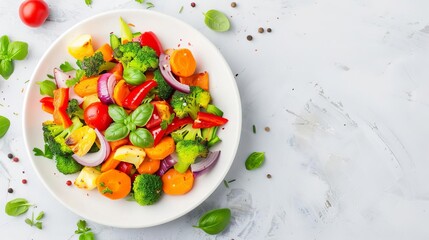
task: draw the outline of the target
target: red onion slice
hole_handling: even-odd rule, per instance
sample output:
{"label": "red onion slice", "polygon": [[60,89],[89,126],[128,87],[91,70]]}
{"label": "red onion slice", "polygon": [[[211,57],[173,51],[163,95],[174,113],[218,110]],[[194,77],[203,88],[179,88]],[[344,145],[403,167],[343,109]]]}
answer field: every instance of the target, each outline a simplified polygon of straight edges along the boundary
{"label": "red onion slice", "polygon": [[116,84],[116,79],[114,74],[110,73],[105,73],[101,75],[100,76],[97,83],[97,88],[98,96],[101,102],[108,105],[108,104],[112,104],[114,103],[113,96],[113,91]]}
{"label": "red onion slice", "polygon": [[75,154],[71,156],[79,163],[84,166],[93,167],[97,166],[100,164],[109,156],[110,152],[110,146],[104,136],[100,133],[98,129],[95,129],[96,134],[100,142],[100,148],[98,152],[93,153],[89,153],[83,156],[79,156]]}
{"label": "red onion slice", "polygon": [[69,88],[69,98],[72,99],[76,99],[80,105],[83,101],[83,98],[77,95],[74,90],[74,87],[70,87],[70,88],[66,85],[66,81],[72,78],[71,76],[63,72],[59,69],[58,68],[54,68],[54,79],[56,84],[58,88]]}
{"label": "red onion slice", "polygon": [[206,158],[205,158],[200,161],[193,164],[191,164],[190,168],[194,175],[194,177],[196,177],[200,175],[212,167],[213,167],[219,158],[221,151],[219,150],[220,151],[209,152],[209,153]]}
{"label": "red onion slice", "polygon": [[170,56],[163,53],[161,53],[159,57],[159,67],[162,75],[168,84],[174,89],[184,93],[190,93],[190,86],[185,84],[183,84],[176,80],[171,71],[170,60]]}
{"label": "red onion slice", "polygon": [[155,173],[157,175],[161,177],[162,176],[172,167],[177,163],[177,156],[174,155],[176,154],[172,154],[168,156],[163,160],[161,161],[159,170]]}

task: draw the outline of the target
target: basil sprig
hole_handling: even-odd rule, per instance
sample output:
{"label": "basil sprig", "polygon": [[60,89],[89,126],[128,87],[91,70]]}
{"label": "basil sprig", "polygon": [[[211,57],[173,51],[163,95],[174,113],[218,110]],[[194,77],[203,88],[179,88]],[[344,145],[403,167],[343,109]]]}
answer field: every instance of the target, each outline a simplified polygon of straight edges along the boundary
{"label": "basil sprig", "polygon": [[143,128],[151,118],[154,109],[153,105],[149,103],[146,103],[141,105],[136,109],[129,115],[126,113],[125,109],[117,105],[109,105],[108,111],[109,115],[114,121],[105,131],[105,136],[107,141],[114,141],[122,139],[130,135],[130,140],[133,145],[143,148],[152,147],[154,140],[152,135],[147,129]]}
{"label": "basil sprig", "polygon": [[3,35],[0,39],[0,74],[3,78],[7,80],[12,74],[14,70],[13,60],[23,60],[28,54],[28,44],[24,42],[18,41],[10,42],[8,35]]}
{"label": "basil sprig", "polygon": [[226,208],[221,208],[223,209],[216,209],[206,212],[199,220],[198,226],[193,226],[201,229],[205,232],[211,235],[214,235],[219,233],[223,231],[229,224],[231,217],[231,213],[230,209]]}

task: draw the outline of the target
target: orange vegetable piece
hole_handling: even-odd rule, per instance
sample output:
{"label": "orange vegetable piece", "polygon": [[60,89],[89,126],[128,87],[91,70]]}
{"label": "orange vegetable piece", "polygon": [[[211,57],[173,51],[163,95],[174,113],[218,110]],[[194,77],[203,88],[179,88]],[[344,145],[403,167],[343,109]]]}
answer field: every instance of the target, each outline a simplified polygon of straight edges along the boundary
{"label": "orange vegetable piece", "polygon": [[172,168],[166,172],[162,177],[163,189],[164,193],[171,195],[180,195],[184,194],[188,192],[192,189],[194,181],[194,177],[192,172],[188,169],[185,173],[179,173],[176,169]]}
{"label": "orange vegetable piece", "polygon": [[107,72],[114,74],[115,77],[117,81],[121,80],[123,77],[123,65],[121,63],[117,63],[112,69]]}
{"label": "orange vegetable piece", "polygon": [[131,189],[131,178],[126,174],[116,169],[112,169],[102,173],[96,180],[98,191],[104,196],[114,200],[119,199],[126,197],[130,193]]}
{"label": "orange vegetable piece", "polygon": [[170,57],[170,63],[172,72],[176,75],[180,77],[188,77],[194,74],[194,73],[196,69],[196,62],[191,51],[189,49],[185,48],[181,48],[173,51]]}
{"label": "orange vegetable piece", "polygon": [[192,86],[197,86],[207,91],[209,90],[209,77],[208,72],[205,72],[201,73],[195,74],[189,77],[179,77],[180,82],[187,85]]}
{"label": "orange vegetable piece", "polygon": [[109,170],[114,169],[118,166],[121,161],[114,159],[114,155],[117,149],[122,146],[125,145],[129,144],[129,140],[128,138],[124,138],[116,141],[109,142],[110,148],[111,148],[111,152],[106,160],[102,163],[101,168],[101,172],[105,172]]}
{"label": "orange vegetable piece", "polygon": [[105,44],[101,46],[101,47],[96,50],[96,52],[101,52],[103,56],[103,58],[106,62],[110,62],[113,58],[113,50],[109,44],[105,43]]}
{"label": "orange vegetable piece", "polygon": [[169,155],[173,153],[175,150],[175,143],[172,137],[168,136],[167,136],[163,138],[162,138],[159,143],[155,146],[150,148],[146,148],[144,149],[146,153],[147,157],[153,160],[161,160],[165,158]]}
{"label": "orange vegetable piece", "polygon": [[113,93],[113,98],[116,104],[122,107],[125,99],[130,93],[130,90],[128,86],[125,81],[126,80],[121,80],[115,85]]}
{"label": "orange vegetable piece", "polygon": [[146,73],[145,71],[146,80],[149,80],[154,78],[154,73],[151,71],[147,71]]}
{"label": "orange vegetable piece", "polygon": [[144,161],[142,162],[137,170],[140,174],[153,174],[157,172],[160,167],[160,160],[153,160],[151,159],[146,157]]}
{"label": "orange vegetable piece", "polygon": [[97,92],[97,86],[98,78],[100,77],[96,76],[98,77],[93,77],[85,79],[83,79],[78,83],[74,86],[74,89],[75,93],[81,97],[90,96],[88,95],[96,94]]}

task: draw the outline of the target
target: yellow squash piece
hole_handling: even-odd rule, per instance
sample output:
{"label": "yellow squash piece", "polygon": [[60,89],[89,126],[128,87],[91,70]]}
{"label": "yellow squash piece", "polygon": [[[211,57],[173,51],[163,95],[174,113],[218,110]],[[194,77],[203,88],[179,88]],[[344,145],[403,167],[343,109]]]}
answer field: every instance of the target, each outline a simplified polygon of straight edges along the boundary
{"label": "yellow squash piece", "polygon": [[100,99],[99,99],[97,94],[94,94],[86,96],[85,95],[82,105],[83,110],[84,110],[91,104],[95,102],[100,102]]}
{"label": "yellow squash piece", "polygon": [[120,147],[116,150],[116,151],[114,155],[114,159],[121,161],[130,163],[135,165],[137,169],[143,161],[146,155],[146,154],[143,148],[138,147],[131,145],[125,145]]}
{"label": "yellow squash piece", "polygon": [[92,44],[92,39],[91,35],[87,34],[84,34],[77,37],[77,38],[72,41],[70,45],[68,45],[68,52],[75,58],[79,60],[83,60],[84,57],[88,57],[93,55],[94,54],[94,50]]}
{"label": "yellow squash piece", "polygon": [[101,175],[101,172],[98,170],[92,167],[84,167],[76,179],[74,183],[74,185],[80,188],[87,190],[91,190],[97,188],[96,181],[99,175]]}
{"label": "yellow squash piece", "polygon": [[86,155],[95,142],[96,138],[96,135],[95,130],[88,126],[84,126],[80,128],[79,128],[71,133],[69,137],[65,140],[65,142],[72,150],[76,155],[81,156]]}

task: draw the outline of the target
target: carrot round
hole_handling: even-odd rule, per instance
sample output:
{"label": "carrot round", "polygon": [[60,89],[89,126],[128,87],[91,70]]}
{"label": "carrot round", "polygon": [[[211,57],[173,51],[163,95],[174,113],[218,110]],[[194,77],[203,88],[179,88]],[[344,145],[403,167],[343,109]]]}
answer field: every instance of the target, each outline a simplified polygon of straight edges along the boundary
{"label": "carrot round", "polygon": [[170,57],[170,63],[172,72],[176,75],[180,77],[188,77],[194,74],[194,73],[196,69],[196,62],[190,50],[186,48],[181,48],[183,49],[178,49],[173,51]]}
{"label": "carrot round", "polygon": [[208,72],[205,72],[201,73],[195,74],[189,77],[180,77],[179,79],[181,83],[191,86],[197,86],[207,91],[209,90],[209,77]]}
{"label": "carrot round", "polygon": [[192,189],[194,181],[194,177],[192,172],[188,169],[185,173],[179,173],[176,169],[172,168],[169,170],[162,176],[163,188],[164,193],[171,195],[180,195],[184,194],[188,192]]}
{"label": "carrot round", "polygon": [[141,174],[153,174],[157,172],[160,167],[160,160],[154,160],[147,158],[140,164],[140,165],[137,169],[137,171]]}
{"label": "carrot round", "polygon": [[97,179],[97,187],[99,192],[103,195],[113,200],[120,199],[126,197],[130,193],[131,189],[131,178],[126,174],[116,169],[112,169],[102,173]]}
{"label": "carrot round", "polygon": [[123,103],[126,97],[129,95],[130,91],[125,81],[126,80],[121,80],[115,85],[113,93],[113,98],[116,104],[120,106],[123,106]]}
{"label": "carrot round", "polygon": [[163,138],[162,138],[159,143],[155,146],[150,148],[146,148],[144,149],[146,153],[147,157],[153,160],[161,160],[165,158],[169,155],[172,154],[175,150],[175,143],[172,137],[167,136]]}

